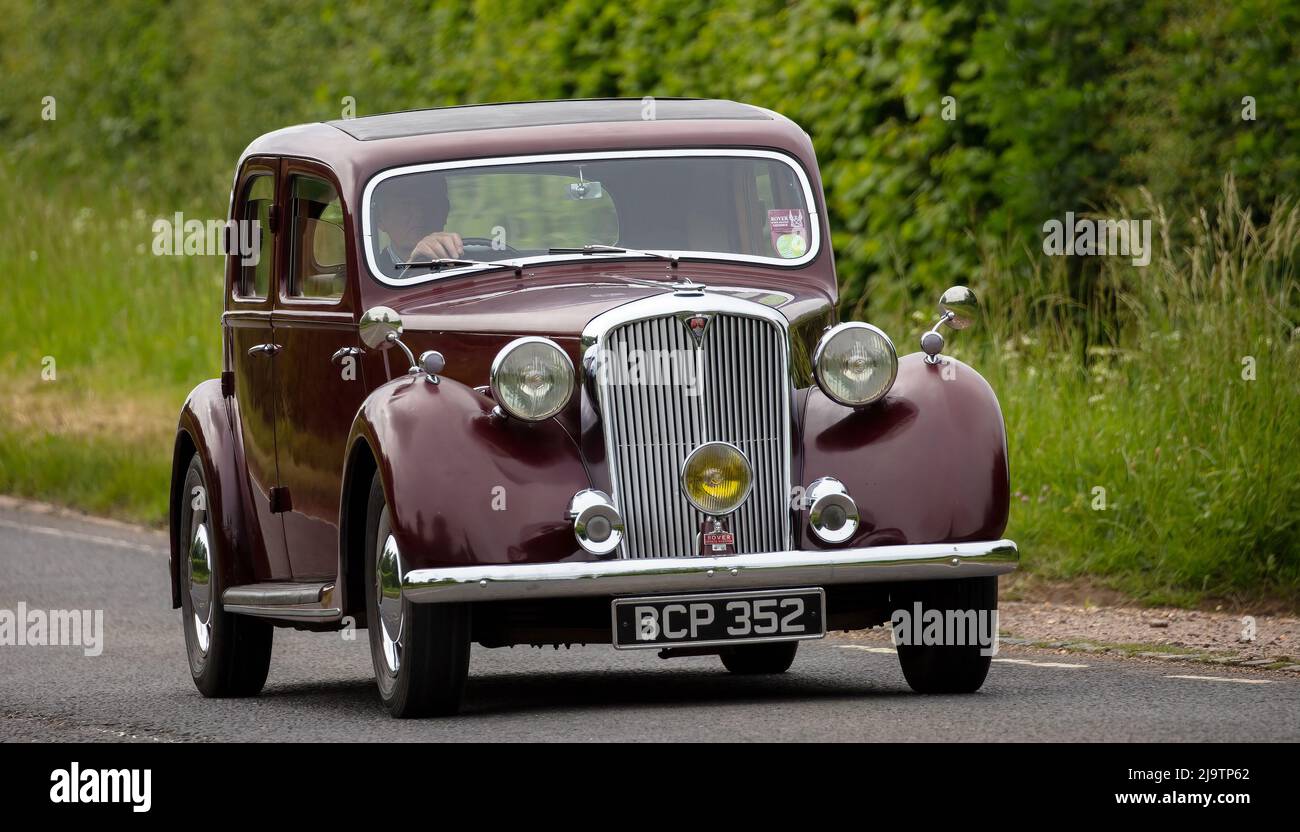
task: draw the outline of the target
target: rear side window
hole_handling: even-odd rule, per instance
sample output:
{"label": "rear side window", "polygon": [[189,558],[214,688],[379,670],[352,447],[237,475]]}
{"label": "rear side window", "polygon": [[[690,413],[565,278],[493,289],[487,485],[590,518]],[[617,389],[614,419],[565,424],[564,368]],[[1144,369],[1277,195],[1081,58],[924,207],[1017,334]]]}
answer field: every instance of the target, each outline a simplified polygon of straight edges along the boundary
{"label": "rear side window", "polygon": [[239,296],[251,299],[262,299],[268,296],[271,279],[274,247],[270,230],[270,213],[274,198],[274,177],[269,174],[259,174],[250,179],[246,187],[246,198],[241,219],[245,221],[245,233],[259,234],[258,261],[254,264],[241,266],[239,284],[236,291]]}
{"label": "rear side window", "polygon": [[344,224],[341,201],[332,185],[315,177],[295,176],[291,183],[291,247],[289,293],[293,297],[317,299],[337,299],[342,297],[346,282],[346,250]]}

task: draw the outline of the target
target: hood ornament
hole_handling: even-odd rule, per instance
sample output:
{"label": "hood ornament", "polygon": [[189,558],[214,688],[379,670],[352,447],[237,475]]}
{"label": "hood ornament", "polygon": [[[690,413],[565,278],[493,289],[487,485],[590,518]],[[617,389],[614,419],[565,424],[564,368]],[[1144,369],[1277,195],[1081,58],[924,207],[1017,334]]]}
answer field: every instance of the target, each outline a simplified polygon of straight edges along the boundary
{"label": "hood ornament", "polygon": [[708,287],[702,284],[698,284],[689,278],[682,277],[670,285],[675,296],[684,297],[695,297],[702,296]]}

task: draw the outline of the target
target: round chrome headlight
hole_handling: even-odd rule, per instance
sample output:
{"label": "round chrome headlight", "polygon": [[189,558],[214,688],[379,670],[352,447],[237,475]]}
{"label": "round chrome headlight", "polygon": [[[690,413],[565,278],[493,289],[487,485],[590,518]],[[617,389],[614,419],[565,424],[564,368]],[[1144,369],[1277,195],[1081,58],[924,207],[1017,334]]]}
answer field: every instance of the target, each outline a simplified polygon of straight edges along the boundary
{"label": "round chrome headlight", "polygon": [[697,447],[686,457],[681,477],[683,491],[687,499],[696,509],[710,516],[720,516],[729,514],[738,508],[748,496],[753,485],[753,475],[751,465],[741,450],[735,446],[724,442],[712,442]]}
{"label": "round chrome headlight", "polygon": [[490,386],[496,401],[509,415],[528,421],[540,421],[555,415],[567,404],[573,393],[575,372],[567,353],[551,340],[539,337],[523,337],[510,342],[496,356],[491,367]]}
{"label": "round chrome headlight", "polygon": [[814,354],[814,371],[819,387],[834,401],[850,407],[860,407],[879,400],[890,390],[896,378],[898,362],[895,346],[885,333],[876,327],[865,323],[851,322],[837,325],[823,335]]}

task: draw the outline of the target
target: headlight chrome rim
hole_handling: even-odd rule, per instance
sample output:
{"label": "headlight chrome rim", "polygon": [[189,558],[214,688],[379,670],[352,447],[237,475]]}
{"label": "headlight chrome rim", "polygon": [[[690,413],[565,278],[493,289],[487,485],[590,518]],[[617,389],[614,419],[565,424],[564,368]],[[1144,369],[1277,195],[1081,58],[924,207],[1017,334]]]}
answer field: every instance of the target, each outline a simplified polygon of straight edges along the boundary
{"label": "headlight chrome rim", "polygon": [[[815,536],[825,543],[838,544],[850,540],[858,530],[860,523],[860,514],[855,502],[851,497],[843,483],[833,477],[823,477],[813,482],[806,491],[806,503],[809,507],[809,525]],[[833,507],[843,510],[845,517],[843,524],[838,528],[832,529],[823,523],[826,510]]]}
{"label": "headlight chrome rim", "polygon": [[[528,336],[515,339],[504,346],[494,358],[491,366],[489,385],[494,399],[504,412],[513,417],[527,422],[539,422],[550,418],[561,412],[572,399],[576,384],[574,366],[567,352],[551,339],[538,336]],[[527,414],[517,412],[511,408],[506,397],[502,394],[500,374],[506,361],[516,349],[533,344],[541,344],[551,347],[559,353],[567,370],[565,377],[569,389],[558,405],[539,415]]]}
{"label": "headlight chrome rim", "polygon": [[[820,390],[835,402],[848,407],[865,407],[883,399],[892,388],[897,378],[898,368],[898,358],[896,348],[889,336],[882,330],[874,325],[862,322],[844,322],[833,327],[822,336],[817,345],[813,355],[813,374]],[[863,329],[871,332],[880,337],[887,347],[890,360],[890,373],[888,381],[877,395],[870,399],[861,401],[850,401],[837,396],[826,383],[822,366],[825,351],[833,340],[842,333],[854,329]]]}
{"label": "headlight chrome rim", "polygon": [[[754,489],[754,474],[752,464],[745,453],[737,445],[727,442],[715,441],[700,444],[689,452],[682,464],[679,479],[680,486],[683,494],[692,507],[709,517],[724,517],[732,514],[743,505]],[[746,486],[741,494],[726,511],[718,512],[700,505],[693,497],[686,478],[692,462],[704,450],[720,447],[733,451],[744,466],[746,473]]]}

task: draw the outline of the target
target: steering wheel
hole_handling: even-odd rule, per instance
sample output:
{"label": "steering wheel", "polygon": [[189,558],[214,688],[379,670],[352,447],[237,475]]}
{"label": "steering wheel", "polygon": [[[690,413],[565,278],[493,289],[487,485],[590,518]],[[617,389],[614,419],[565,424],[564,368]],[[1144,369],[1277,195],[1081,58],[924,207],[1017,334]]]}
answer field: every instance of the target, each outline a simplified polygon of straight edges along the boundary
{"label": "steering wheel", "polygon": [[467,247],[474,247],[487,248],[497,251],[504,251],[517,256],[521,254],[518,250],[510,246],[486,237],[482,237],[462,236],[462,243]]}

